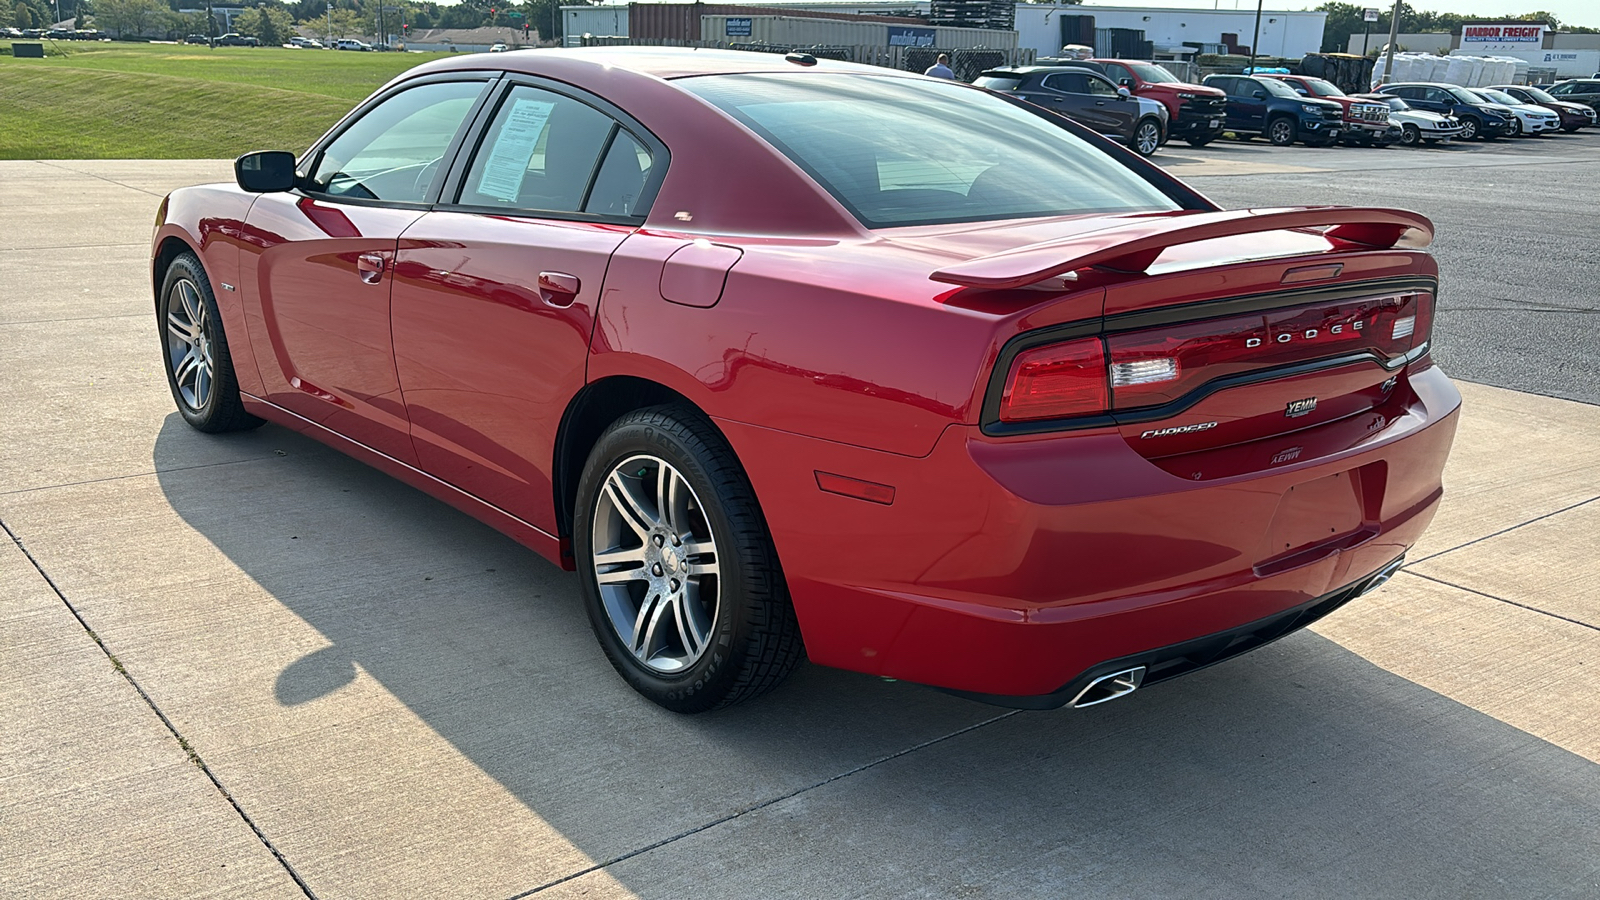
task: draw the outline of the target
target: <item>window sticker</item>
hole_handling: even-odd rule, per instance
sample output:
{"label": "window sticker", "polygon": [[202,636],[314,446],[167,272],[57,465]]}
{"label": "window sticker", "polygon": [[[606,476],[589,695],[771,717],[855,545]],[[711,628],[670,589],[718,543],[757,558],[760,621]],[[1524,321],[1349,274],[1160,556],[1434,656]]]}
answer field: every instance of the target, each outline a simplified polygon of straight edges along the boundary
{"label": "window sticker", "polygon": [[517,200],[536,146],[543,133],[555,104],[550,101],[516,98],[485,163],[477,190],[478,194],[510,202]]}

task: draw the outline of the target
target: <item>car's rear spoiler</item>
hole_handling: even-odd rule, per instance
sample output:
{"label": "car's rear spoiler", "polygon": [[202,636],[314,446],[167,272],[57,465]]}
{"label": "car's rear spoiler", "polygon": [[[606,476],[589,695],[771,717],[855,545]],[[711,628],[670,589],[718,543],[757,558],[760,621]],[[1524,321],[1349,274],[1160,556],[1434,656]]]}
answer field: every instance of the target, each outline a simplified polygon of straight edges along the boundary
{"label": "car's rear spoiler", "polygon": [[1313,229],[1342,249],[1389,249],[1405,238],[1408,247],[1421,248],[1431,243],[1434,231],[1432,222],[1421,214],[1396,209],[1327,206],[1205,212],[1154,217],[980,257],[939,269],[930,276],[934,281],[984,289],[1005,289],[1022,287],[1091,266],[1134,273],[1145,271],[1167,247],[1204,240],[1285,229]]}

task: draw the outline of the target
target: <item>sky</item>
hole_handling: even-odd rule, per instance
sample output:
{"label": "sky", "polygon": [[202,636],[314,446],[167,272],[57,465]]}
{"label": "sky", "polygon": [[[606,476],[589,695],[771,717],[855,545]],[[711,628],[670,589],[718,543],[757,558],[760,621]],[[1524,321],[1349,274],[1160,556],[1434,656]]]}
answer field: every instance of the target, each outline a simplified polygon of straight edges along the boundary
{"label": "sky", "polygon": [[[1528,11],[1545,10],[1557,16],[1563,24],[1600,28],[1600,3],[1595,0],[1440,0],[1434,3],[1427,0],[1406,0],[1412,7],[1419,10],[1444,11],[1491,18]],[[1120,3],[1109,0],[1085,0],[1084,6],[1143,6],[1167,8],[1224,9],[1254,9],[1256,0],[1124,0]],[[1325,0],[1265,0],[1265,8],[1283,11],[1311,9],[1322,4]],[[1373,6],[1392,8],[1393,0],[1369,0]],[[1358,3],[1362,0],[1346,0]]]}

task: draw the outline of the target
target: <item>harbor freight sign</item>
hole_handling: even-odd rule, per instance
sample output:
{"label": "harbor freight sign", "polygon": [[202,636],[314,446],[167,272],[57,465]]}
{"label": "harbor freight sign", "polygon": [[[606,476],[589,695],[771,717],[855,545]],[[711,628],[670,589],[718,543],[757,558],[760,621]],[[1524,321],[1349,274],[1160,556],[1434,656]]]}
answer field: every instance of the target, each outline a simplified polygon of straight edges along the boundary
{"label": "harbor freight sign", "polygon": [[888,26],[888,45],[898,47],[933,47],[937,35],[935,29],[914,27]]}
{"label": "harbor freight sign", "polygon": [[1482,50],[1517,50],[1538,49],[1542,47],[1544,35],[1549,26],[1543,24],[1521,23],[1480,23],[1462,25],[1462,49],[1470,48],[1475,51]]}

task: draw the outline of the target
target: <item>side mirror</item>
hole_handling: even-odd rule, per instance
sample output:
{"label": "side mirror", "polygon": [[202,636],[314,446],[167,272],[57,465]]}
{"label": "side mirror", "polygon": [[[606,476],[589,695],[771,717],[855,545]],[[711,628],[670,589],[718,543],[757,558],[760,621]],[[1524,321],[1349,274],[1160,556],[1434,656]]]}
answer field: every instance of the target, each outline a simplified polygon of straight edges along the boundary
{"label": "side mirror", "polygon": [[1131,92],[1127,86],[1120,86],[1116,89],[1118,94],[1121,99],[1126,100],[1131,98]]}
{"label": "side mirror", "polygon": [[236,182],[242,190],[254,193],[283,192],[294,188],[296,180],[295,170],[296,158],[292,153],[285,151],[256,151],[237,158],[234,166]]}
{"label": "side mirror", "polygon": [[1296,93],[1302,96],[1309,96],[1309,92],[1303,88],[1296,88]]}
{"label": "side mirror", "polygon": [[1266,91],[1263,89],[1258,89],[1253,92],[1252,97],[1256,99],[1266,99]]}

